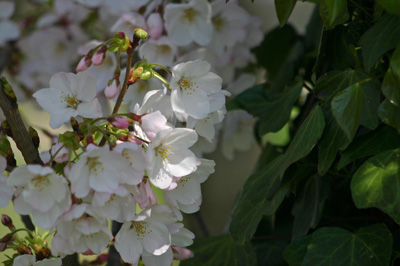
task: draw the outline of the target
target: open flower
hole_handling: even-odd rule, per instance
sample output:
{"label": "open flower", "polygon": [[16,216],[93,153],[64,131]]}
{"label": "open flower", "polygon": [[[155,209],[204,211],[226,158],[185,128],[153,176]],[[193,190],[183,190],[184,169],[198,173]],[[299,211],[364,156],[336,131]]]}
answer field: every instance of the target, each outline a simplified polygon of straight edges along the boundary
{"label": "open flower", "polygon": [[188,62],[179,64],[174,67],[170,86],[172,90],[171,95],[171,101],[174,112],[179,113],[184,113],[196,119],[202,119],[207,117],[210,112],[214,111],[211,107],[209,96],[221,92],[222,80],[219,76],[209,71],[211,66],[206,61],[190,61]]}
{"label": "open flower", "polygon": [[50,125],[54,129],[59,127],[64,123],[70,121],[70,117],[76,117],[79,115],[88,118],[95,118],[101,116],[101,107],[96,97],[96,90],[97,84],[95,79],[90,74],[83,72],[77,74],[60,72],[52,76],[50,80],[50,88],[42,89],[33,94],[42,108],[51,114]]}
{"label": "open flower", "polygon": [[147,171],[150,181],[156,186],[162,189],[169,187],[174,177],[181,177],[189,174],[196,170],[197,165],[196,156],[188,149],[197,141],[198,137],[195,131],[191,129],[181,128],[176,128],[174,129],[168,129],[158,132],[153,141],[148,146],[146,155],[147,157]]}
{"label": "open flower", "polygon": [[213,26],[211,20],[211,5],[205,0],[192,0],[186,4],[170,4],[166,5],[164,18],[166,22],[166,28],[171,41],[178,45],[183,46],[188,44],[193,41],[200,45],[204,46],[210,43],[213,31]]}

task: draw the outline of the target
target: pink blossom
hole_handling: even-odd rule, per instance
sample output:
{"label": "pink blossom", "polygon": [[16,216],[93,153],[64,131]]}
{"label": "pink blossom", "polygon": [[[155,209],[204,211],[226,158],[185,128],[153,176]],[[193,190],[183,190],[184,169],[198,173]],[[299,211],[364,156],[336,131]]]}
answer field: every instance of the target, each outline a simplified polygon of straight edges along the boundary
{"label": "pink blossom", "polygon": [[115,79],[113,79],[109,81],[109,83],[104,92],[106,96],[108,99],[112,99],[116,97],[118,94],[120,90],[120,87],[118,83],[120,83]]}
{"label": "pink blossom", "polygon": [[186,248],[182,247],[174,247],[176,246],[172,247],[173,252],[174,256],[174,259],[179,260],[183,260],[191,258],[194,256],[194,253],[190,250]]}
{"label": "pink blossom", "polygon": [[108,46],[103,45],[96,53],[92,58],[91,61],[93,64],[93,65],[97,66],[101,64],[102,64],[103,61],[106,55],[107,47]]}
{"label": "pink blossom", "polygon": [[91,59],[87,56],[83,56],[79,62],[76,69],[77,72],[81,72],[87,69],[91,64]]}
{"label": "pink blossom", "polygon": [[127,119],[124,117],[109,117],[108,120],[111,123],[116,127],[120,129],[125,129],[129,127],[129,123]]}
{"label": "pink blossom", "polygon": [[153,203],[154,200],[155,204],[158,204],[158,201],[156,196],[150,185],[150,184],[146,179],[142,179],[144,180],[139,184],[139,189],[140,195],[137,197],[135,197],[136,200],[140,207],[140,208],[144,209],[151,206]]}

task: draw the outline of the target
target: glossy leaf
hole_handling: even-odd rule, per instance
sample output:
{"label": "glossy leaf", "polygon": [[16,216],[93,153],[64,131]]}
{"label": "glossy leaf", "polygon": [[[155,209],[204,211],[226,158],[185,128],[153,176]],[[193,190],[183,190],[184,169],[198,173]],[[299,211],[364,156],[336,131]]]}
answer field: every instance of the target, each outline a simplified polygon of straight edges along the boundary
{"label": "glossy leaf", "polygon": [[213,266],[217,265],[222,266],[251,266],[256,264],[256,256],[254,251],[250,245],[240,245],[235,242],[230,235],[224,235],[222,236],[196,239],[190,248],[195,254],[194,258],[182,261],[181,261],[180,265],[185,266],[195,266],[200,265],[209,266]]}
{"label": "glossy leaf", "polygon": [[324,203],[328,196],[329,195],[330,185],[326,178],[327,177],[320,177],[317,175],[315,175],[309,178],[304,187],[298,195],[297,199],[293,207],[292,213],[295,217],[293,225],[292,235],[292,239],[295,239],[301,236],[306,235],[309,229],[311,228],[315,229],[318,224],[323,211]]}
{"label": "glossy leaf", "polygon": [[275,0],[275,7],[278,19],[279,22],[281,26],[285,25],[287,22],[296,4],[297,0]]}
{"label": "glossy leaf", "polygon": [[390,150],[379,154],[369,159],[357,169],[353,177],[351,183],[351,188],[353,200],[357,208],[368,208],[375,207],[386,213],[394,219],[394,221],[400,224],[400,150]]}
{"label": "glossy leaf", "polygon": [[338,124],[345,133],[349,140],[352,140],[360,124],[360,123],[372,129],[376,128],[378,124],[378,110],[380,94],[379,87],[379,83],[374,81],[371,82],[363,81],[353,85],[338,93],[332,100],[331,107],[333,116],[334,116]]}
{"label": "glossy leaf", "polygon": [[323,0],[320,2],[320,6],[319,8],[321,17],[326,28],[332,28],[347,21],[349,17],[349,15],[347,7],[347,0]]}
{"label": "glossy leaf", "polygon": [[400,42],[400,16],[384,14],[376,23],[363,34],[359,42],[359,43],[362,48],[362,53],[364,64],[365,70],[369,72],[374,66],[380,57],[384,55],[388,51],[396,47]]}
{"label": "glossy leaf", "polygon": [[338,163],[337,168],[339,170],[355,160],[368,156],[374,155],[387,150],[391,149],[400,148],[400,136],[398,132],[394,129],[389,126],[383,125],[376,130],[369,133],[361,137],[354,140],[344,152],[342,152],[340,159]]}
{"label": "glossy leaf", "polygon": [[[389,68],[386,73],[382,84],[382,91],[386,98],[393,104],[400,107],[400,51],[400,46],[398,46],[396,50],[394,52],[390,60],[390,64]],[[400,7],[400,2],[399,5]]]}
{"label": "glossy leaf", "polygon": [[377,0],[376,2],[378,3],[389,13],[400,15],[400,5],[398,0]]}
{"label": "glossy leaf", "polygon": [[284,154],[279,156],[267,165],[260,169],[247,180],[243,188],[241,196],[234,212],[230,228],[231,235],[240,243],[244,243],[250,240],[254,233],[264,213],[266,203],[277,191],[281,183],[281,179],[287,168],[292,164],[307,155],[315,145],[322,133],[325,124],[323,115],[319,106],[316,106],[303,123]]}
{"label": "glossy leaf", "polygon": [[392,104],[387,100],[385,100],[380,104],[379,109],[379,116],[382,121],[387,124],[395,128],[400,130],[400,107],[396,106]]}
{"label": "glossy leaf", "polygon": [[288,245],[284,251],[283,256],[288,265],[293,266],[301,266],[303,262],[305,256],[307,252],[307,248],[311,240],[311,235],[307,235],[298,238],[292,241],[292,243]]}
{"label": "glossy leaf", "polygon": [[328,121],[322,137],[320,142],[318,146],[318,172],[321,176],[325,175],[331,166],[335,159],[338,151],[345,149],[349,145],[351,141],[347,138],[343,130],[339,126],[335,120],[331,115],[327,121]]}
{"label": "glossy leaf", "polygon": [[329,265],[342,266],[356,266],[361,265],[365,266],[388,265],[390,261],[393,240],[390,232],[384,224],[376,224],[369,226],[360,228],[355,234],[341,228],[333,227],[320,228],[312,234],[310,242],[307,247],[307,251],[302,264],[304,266]]}
{"label": "glossy leaf", "polygon": [[228,105],[228,110],[243,109],[255,116],[260,118],[259,135],[262,136],[269,132],[277,132],[288,122],[294,102],[298,99],[302,88],[302,81],[300,80],[293,85],[285,92],[277,95],[272,93],[270,85],[258,85],[245,91],[234,98]]}

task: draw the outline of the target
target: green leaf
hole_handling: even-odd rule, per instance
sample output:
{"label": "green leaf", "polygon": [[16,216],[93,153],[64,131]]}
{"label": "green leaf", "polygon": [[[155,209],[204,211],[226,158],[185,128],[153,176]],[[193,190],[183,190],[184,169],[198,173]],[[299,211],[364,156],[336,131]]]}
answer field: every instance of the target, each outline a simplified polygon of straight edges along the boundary
{"label": "green leaf", "polygon": [[328,121],[322,137],[320,142],[318,146],[318,172],[321,176],[325,175],[331,166],[335,159],[338,151],[345,149],[349,145],[351,141],[347,138],[343,130],[339,126],[333,117],[330,115],[326,120]]}
{"label": "green leaf", "polygon": [[382,121],[387,124],[395,128],[400,130],[400,107],[396,106],[392,104],[387,100],[384,100],[379,107],[379,116]]}
{"label": "green leaf", "polygon": [[319,9],[321,17],[326,28],[333,28],[337,25],[342,24],[348,20],[349,19],[349,15],[347,7],[347,0],[322,0]]}
{"label": "green leaf", "polygon": [[364,64],[365,70],[369,72],[374,66],[380,57],[390,50],[396,47],[400,42],[400,17],[394,15],[384,14],[376,23],[363,34],[359,42],[359,43],[362,48],[362,53]]}
{"label": "green leaf", "polygon": [[332,100],[331,105],[332,113],[339,125],[345,133],[349,140],[352,140],[360,124],[360,123],[371,129],[376,128],[379,122],[378,116],[378,112],[380,93],[379,82],[366,80],[355,84],[338,93]]}
{"label": "green leaf", "polygon": [[400,15],[400,5],[398,0],[377,0],[376,2],[379,4],[389,13]]}
{"label": "green leaf", "polygon": [[290,245],[288,245],[284,251],[283,255],[284,259],[289,265],[290,266],[301,266],[303,262],[305,256],[307,252],[307,247],[309,244],[311,240],[311,235],[307,235],[298,238],[293,241]]}
{"label": "green leaf", "polygon": [[339,25],[329,32],[326,43],[325,51],[328,62],[333,69],[345,69],[350,67],[354,67],[355,63],[355,58],[350,48],[349,33],[349,28],[342,25]]}
{"label": "green leaf", "polygon": [[379,154],[369,159],[359,167],[353,176],[351,183],[351,188],[353,200],[357,208],[366,208],[375,207],[386,213],[394,219],[396,223],[400,224],[400,150],[390,150]]}
{"label": "green leaf", "polygon": [[310,228],[316,228],[318,224],[323,211],[324,203],[328,196],[329,195],[330,185],[326,178],[327,177],[320,177],[317,175],[310,177],[304,187],[299,194],[297,199],[293,206],[292,214],[295,216],[293,226],[292,235],[292,239],[295,239],[301,236],[306,235]]}
{"label": "green leaf", "polygon": [[256,255],[252,247],[248,245],[240,245],[235,242],[230,235],[224,235],[222,236],[212,237],[196,239],[190,249],[194,252],[195,256],[191,259],[185,260],[180,262],[180,265],[185,266],[195,266],[199,265],[208,266],[248,266],[253,266],[256,262]]}
{"label": "green leaf", "polygon": [[[400,85],[400,44],[394,52],[390,60],[390,64],[389,68],[386,73],[382,84],[382,91],[385,96],[391,103],[396,105],[400,107],[400,89],[399,91]],[[399,5],[400,7],[400,2]]]}
{"label": "green leaf", "polygon": [[397,131],[392,128],[388,126],[383,125],[377,129],[359,138],[356,138],[346,150],[342,152],[341,157],[338,163],[337,168],[339,170],[355,160],[368,156],[374,155],[387,150],[396,148],[400,148],[400,136]]}
{"label": "green leaf", "polygon": [[312,234],[310,243],[307,247],[307,251],[302,266],[330,265],[335,266],[356,266],[361,265],[366,266],[389,265],[392,248],[392,244],[393,240],[390,232],[384,224],[376,224],[361,228],[354,234],[341,228],[333,227],[320,228]]}
{"label": "green leaf", "polygon": [[282,257],[283,252],[288,243],[288,240],[278,239],[267,239],[255,242],[253,245],[256,251],[257,257],[257,265],[280,266],[284,266],[286,265]]}
{"label": "green leaf", "polygon": [[315,92],[318,96],[322,98],[324,102],[329,104],[334,96],[341,91],[347,88],[356,83],[364,80],[369,78],[369,76],[363,69],[360,68],[356,69],[348,69],[341,71],[337,70],[329,72],[318,80],[316,84]]}
{"label": "green leaf", "polygon": [[302,89],[302,80],[298,81],[285,92],[277,94],[273,94],[269,85],[258,85],[243,92],[234,98],[227,106],[228,110],[243,109],[255,116],[260,118],[259,135],[262,136],[269,132],[277,132],[288,122],[292,109],[293,104],[298,98]]}
{"label": "green leaf", "polygon": [[304,48],[302,42],[298,40],[298,36],[294,28],[287,24],[280,28],[278,27],[269,32],[265,37],[263,42],[256,48],[253,51],[257,59],[258,63],[268,71],[268,80],[271,82],[273,90],[280,91],[293,80],[293,78],[298,72],[297,66],[304,51]]}
{"label": "green leaf", "polygon": [[307,155],[315,145],[321,135],[325,125],[323,114],[319,106],[316,106],[303,123],[284,154],[279,156],[267,165],[257,171],[247,180],[244,186],[237,206],[234,211],[230,231],[235,240],[240,243],[244,243],[252,237],[265,211],[266,202],[276,193],[281,183],[281,179],[288,167],[295,162]]}
{"label": "green leaf", "polygon": [[285,25],[287,22],[296,4],[297,0],[275,0],[275,7],[278,19],[281,26]]}

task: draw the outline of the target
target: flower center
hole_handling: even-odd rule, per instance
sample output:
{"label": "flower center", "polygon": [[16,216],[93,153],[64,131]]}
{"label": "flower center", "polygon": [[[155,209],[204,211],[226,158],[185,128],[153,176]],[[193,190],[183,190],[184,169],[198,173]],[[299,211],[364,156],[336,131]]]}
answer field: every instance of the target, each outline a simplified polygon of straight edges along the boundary
{"label": "flower center", "polygon": [[190,8],[185,10],[184,11],[184,12],[181,18],[181,19],[184,23],[186,21],[190,23],[194,23],[193,22],[198,15],[198,12],[192,8]]}
{"label": "flower center", "polygon": [[158,53],[163,54],[165,54],[170,53],[171,49],[168,45],[159,45],[158,47],[157,45],[157,49],[156,47]]}
{"label": "flower center", "polygon": [[219,16],[215,16],[217,17],[212,18],[212,21],[215,29],[220,32],[223,28],[225,24],[225,21]]}
{"label": "flower center", "polygon": [[92,158],[88,157],[87,162],[87,166],[88,164],[90,174],[94,174],[96,177],[98,174],[98,173],[99,168],[101,172],[104,172],[104,168],[102,162],[99,162],[97,159],[97,157]]}
{"label": "flower center", "polygon": [[192,79],[188,78],[181,78],[179,82],[178,82],[182,90],[184,90],[184,93],[185,91],[187,95],[190,95],[197,90],[195,89],[198,88],[197,83],[192,81]]}
{"label": "flower center", "polygon": [[162,157],[163,160],[167,160],[170,164],[171,162],[170,158],[169,160],[169,155],[175,155],[177,154],[173,152],[173,148],[174,147],[170,146],[163,147],[165,146],[156,148],[156,155]]}
{"label": "flower center", "polygon": [[187,182],[190,181],[191,177],[190,176],[186,176],[181,178],[180,178],[178,182],[178,185],[182,186],[183,188]]}
{"label": "flower center", "polygon": [[132,224],[131,228],[134,228],[136,232],[137,236],[139,240],[143,240],[145,236],[149,234],[153,231],[150,229],[149,229],[148,225],[144,223],[140,222],[132,222]]}
{"label": "flower center", "polygon": [[80,102],[77,98],[77,96],[73,94],[72,95],[68,93],[67,95],[64,95],[64,93],[62,90],[62,95],[60,97],[61,100],[66,103],[68,108],[78,109],[77,108]]}
{"label": "flower center", "polygon": [[39,191],[42,191],[45,186],[49,185],[50,181],[49,183],[48,175],[43,175],[45,176],[39,175],[30,180],[33,183],[34,187],[39,189]]}

